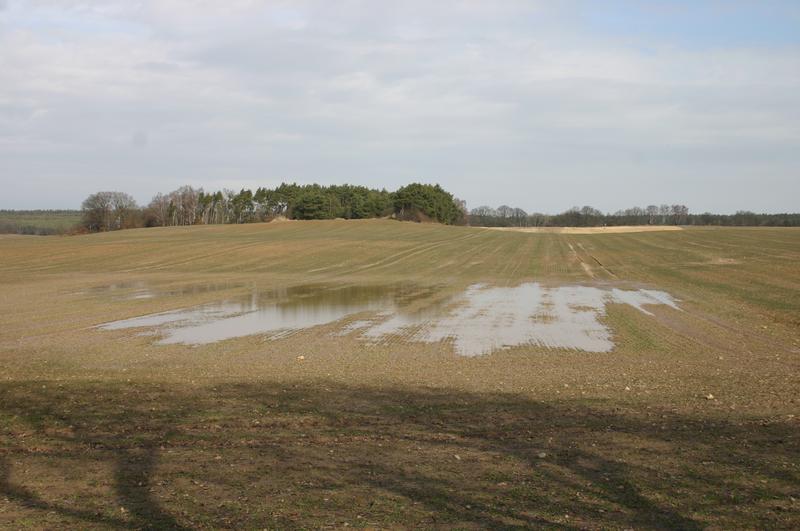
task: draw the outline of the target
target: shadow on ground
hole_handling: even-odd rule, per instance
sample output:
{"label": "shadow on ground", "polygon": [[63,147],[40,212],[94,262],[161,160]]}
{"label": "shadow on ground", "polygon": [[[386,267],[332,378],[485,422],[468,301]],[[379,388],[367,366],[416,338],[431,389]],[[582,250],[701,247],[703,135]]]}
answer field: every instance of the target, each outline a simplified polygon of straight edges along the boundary
{"label": "shadow on ground", "polygon": [[137,528],[366,526],[614,528],[795,527],[800,524],[800,429],[794,420],[734,420],[709,413],[699,417],[658,409],[622,409],[603,402],[535,401],[511,394],[476,394],[447,390],[374,389],[321,383],[315,385],[245,384],[192,387],[124,383],[80,384],[5,383],[0,389],[0,526]]}

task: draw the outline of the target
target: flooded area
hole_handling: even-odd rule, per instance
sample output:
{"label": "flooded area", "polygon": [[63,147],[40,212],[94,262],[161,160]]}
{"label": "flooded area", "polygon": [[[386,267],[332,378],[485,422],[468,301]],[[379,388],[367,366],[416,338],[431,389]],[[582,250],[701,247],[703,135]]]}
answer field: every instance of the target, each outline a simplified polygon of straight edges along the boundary
{"label": "flooded area", "polygon": [[94,297],[105,297],[115,300],[135,300],[198,294],[234,289],[243,287],[243,283],[197,283],[175,286],[168,286],[142,281],[127,281],[100,285],[76,291],[68,292],[75,295],[86,295]]}
{"label": "flooded area", "polygon": [[477,284],[470,286],[460,293],[443,295],[437,289],[408,286],[338,286],[312,285],[262,292],[255,290],[246,298],[147,315],[100,325],[102,330],[147,329],[144,333],[159,335],[158,344],[202,345],[244,336],[261,335],[270,340],[280,339],[300,331],[323,325],[339,324],[333,336],[352,336],[365,342],[380,343],[395,341],[450,344],[455,353],[464,356],[484,355],[500,349],[528,345],[554,349],[571,349],[589,352],[610,352],[614,347],[612,331],[602,322],[608,304],[626,304],[650,316],[649,306],[665,305],[678,310],[676,302],[667,292],[645,289],[626,289],[578,285],[544,286],[538,283],[525,283],[514,287],[499,287]]}
{"label": "flooded area", "polygon": [[496,350],[523,345],[570,349],[592,352],[609,352],[614,346],[610,330],[600,321],[607,303],[627,304],[649,315],[644,306],[665,304],[677,309],[675,302],[667,293],[650,290],[626,290],[579,286],[544,287],[537,283],[528,283],[513,287],[490,287],[482,285],[471,285],[448,311],[434,317],[411,318],[407,315],[397,314],[363,328],[362,337],[376,339],[394,335],[403,335],[407,341],[433,342],[446,341],[452,342],[455,352],[466,357],[487,354]]}
{"label": "flooded area", "polygon": [[112,330],[146,327],[161,327],[159,344],[204,344],[261,333],[270,339],[277,339],[311,327],[333,323],[355,314],[391,311],[398,312],[420,298],[429,298],[432,290],[400,286],[352,286],[333,287],[321,285],[309,285],[262,292],[255,289],[246,298],[148,315],[101,325],[101,329]]}

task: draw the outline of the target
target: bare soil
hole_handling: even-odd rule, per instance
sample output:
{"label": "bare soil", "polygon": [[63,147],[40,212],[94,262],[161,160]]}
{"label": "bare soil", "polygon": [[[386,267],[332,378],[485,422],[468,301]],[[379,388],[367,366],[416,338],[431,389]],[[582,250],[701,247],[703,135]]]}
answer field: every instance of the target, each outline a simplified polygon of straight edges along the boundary
{"label": "bare soil", "polygon": [[[529,527],[591,529],[670,528],[799,528],[800,520],[800,229],[701,229],[625,234],[536,234],[386,221],[337,221],[135,230],[74,237],[0,238],[0,527],[7,528],[444,528]],[[608,304],[603,322],[613,334],[614,349],[603,354],[525,344],[474,358],[458,356],[451,342],[361,341],[332,324],[314,327],[271,342],[258,334],[204,345],[162,344],[138,330],[99,330],[101,323],[241,296],[254,286],[266,290],[312,284],[414,284],[456,294],[474,283],[514,287],[526,282],[662,290],[676,298],[680,309],[654,305],[649,316],[625,304]],[[142,285],[155,286],[168,295],[140,297]]]}

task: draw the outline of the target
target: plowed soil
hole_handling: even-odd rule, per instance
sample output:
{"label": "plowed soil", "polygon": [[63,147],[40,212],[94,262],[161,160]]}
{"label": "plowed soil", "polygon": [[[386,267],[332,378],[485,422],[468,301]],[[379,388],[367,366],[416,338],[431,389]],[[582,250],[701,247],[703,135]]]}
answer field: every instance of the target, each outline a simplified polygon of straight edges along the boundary
{"label": "plowed soil", "polygon": [[[592,234],[500,231],[379,220],[308,222],[131,230],[83,237],[0,237],[0,528],[220,528],[419,527],[428,528],[538,527],[555,528],[798,528],[800,514],[800,230],[696,228],[657,232]],[[253,290],[319,284],[428,286],[444,296],[474,284],[517,286],[524,282],[661,290],[676,298],[679,309],[649,305],[651,316],[623,304],[609,304],[602,320],[612,332],[615,348],[602,353],[523,345],[476,357],[460,357],[449,342],[361,341],[338,325],[322,325],[271,341],[257,335],[202,345],[160,344],[140,329],[99,330],[100,323],[223,300]],[[145,285],[154,295],[141,297]]]}

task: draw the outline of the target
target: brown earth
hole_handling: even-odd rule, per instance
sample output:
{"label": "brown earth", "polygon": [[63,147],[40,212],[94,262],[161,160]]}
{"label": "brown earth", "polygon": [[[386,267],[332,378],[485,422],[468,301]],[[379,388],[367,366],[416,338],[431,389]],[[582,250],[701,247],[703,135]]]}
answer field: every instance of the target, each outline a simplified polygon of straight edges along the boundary
{"label": "brown earth", "polygon": [[[595,235],[507,232],[384,221],[325,221],[233,226],[135,230],[75,237],[19,237],[0,240],[0,528],[262,528],[375,527],[476,528],[490,527],[605,528],[797,528],[800,523],[800,229],[693,229],[663,232]],[[680,310],[652,305],[652,318],[624,305],[610,305],[604,320],[613,333],[616,349],[602,354],[525,345],[474,358],[457,357],[448,343],[409,343],[399,340],[372,344],[337,334],[340,325],[323,325],[272,342],[255,335],[207,345],[159,345],[139,330],[102,331],[91,327],[100,323],[234,297],[253,290],[292,285],[410,283],[447,293],[478,282],[507,286],[527,282],[663,289],[679,300]],[[153,298],[131,298],[142,283],[156,290]]]}

